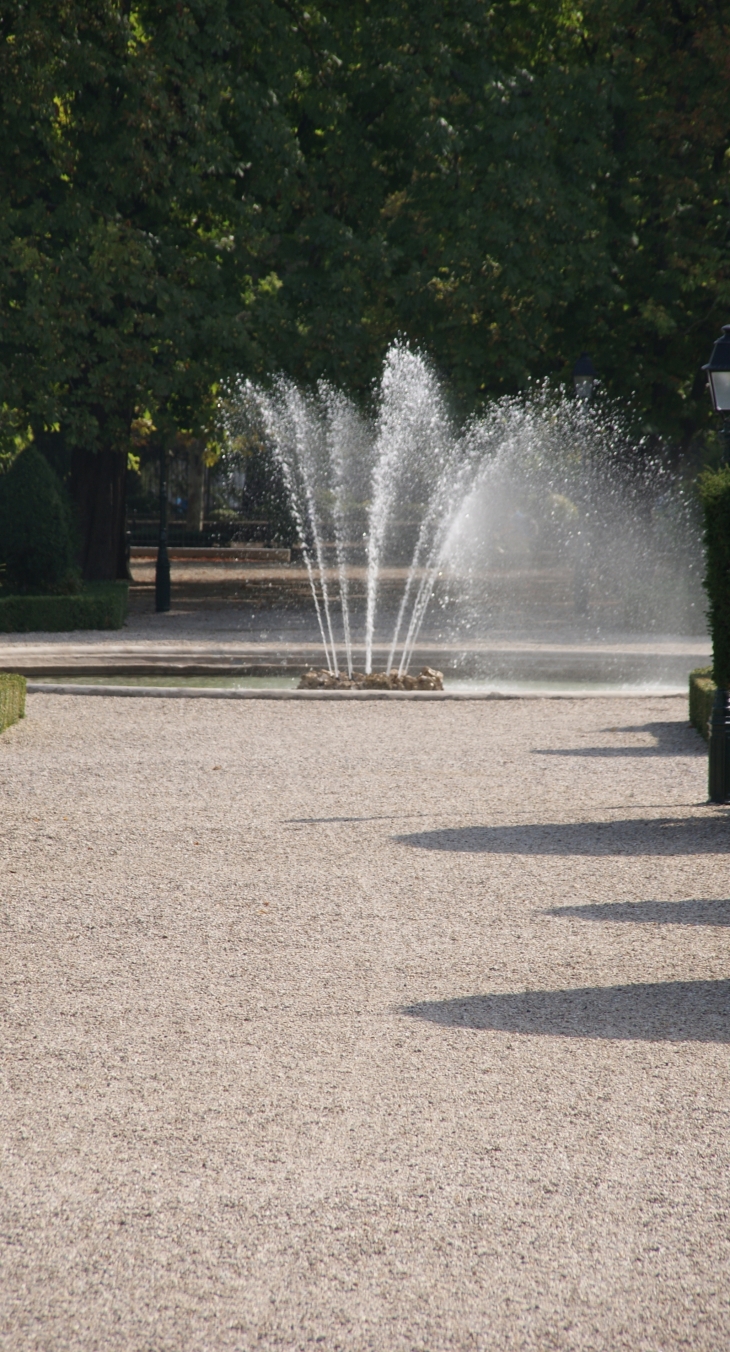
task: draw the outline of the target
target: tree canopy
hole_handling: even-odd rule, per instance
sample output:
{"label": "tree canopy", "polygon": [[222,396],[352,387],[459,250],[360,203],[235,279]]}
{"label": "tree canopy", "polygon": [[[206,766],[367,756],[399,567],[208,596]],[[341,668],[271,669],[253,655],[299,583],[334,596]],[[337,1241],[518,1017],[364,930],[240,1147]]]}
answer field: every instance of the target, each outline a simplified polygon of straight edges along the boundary
{"label": "tree canopy", "polygon": [[724,5],[593,0],[582,6],[523,0],[392,3],[321,3],[316,16],[316,53],[292,90],[290,118],[301,154],[300,181],[276,260],[284,283],[277,323],[291,326],[286,359],[303,379],[321,371],[358,386],[378,362],[385,343],[399,330],[428,348],[467,404],[522,385],[532,376],[567,376],[581,349],[590,349],[608,386],[618,395],[633,393],[648,425],[684,442],[707,421],[707,408],[698,369],[727,310],[730,119],[726,107],[730,27]]}
{"label": "tree canopy", "polygon": [[[241,156],[251,152],[260,163],[260,179],[277,181],[272,156],[282,172],[291,153],[289,129],[275,116],[270,78],[261,81],[255,69],[256,46],[277,50],[276,33],[257,24],[256,4],[245,6],[246,24],[232,30],[225,3],[128,5],[118,2],[38,4],[4,6],[1,60],[3,122],[0,161],[4,189],[0,203],[0,284],[3,403],[24,410],[35,425],[60,425],[73,446],[125,445],[139,404],[191,418],[222,365],[250,361],[249,342],[241,316],[257,290],[247,262],[256,254],[261,227],[238,188],[247,170]],[[241,48],[246,50],[246,80],[237,79]]]}
{"label": "tree canopy", "polygon": [[579,351],[588,349],[612,393],[634,397],[646,425],[685,445],[708,422],[700,366],[730,307],[728,241],[730,24],[723,0],[585,0],[330,0],[141,0],[8,0],[0,10],[0,453],[33,435],[78,464],[95,453],[124,456],[135,419],[197,434],[209,421],[217,382],[235,369],[262,376],[277,370],[366,390],[388,343],[399,332],[428,350],[466,408],[545,374],[565,380]]}

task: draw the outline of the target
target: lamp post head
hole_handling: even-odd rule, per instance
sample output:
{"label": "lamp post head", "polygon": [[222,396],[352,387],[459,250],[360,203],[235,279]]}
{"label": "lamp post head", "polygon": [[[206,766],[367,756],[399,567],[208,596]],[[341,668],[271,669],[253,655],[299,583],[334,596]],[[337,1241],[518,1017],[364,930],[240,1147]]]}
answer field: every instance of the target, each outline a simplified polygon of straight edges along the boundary
{"label": "lamp post head", "polygon": [[598,381],[597,374],[590,356],[583,352],[573,367],[573,379],[576,396],[579,400],[588,402]]}
{"label": "lamp post head", "polygon": [[708,382],[714,410],[721,413],[730,412],[730,325],[724,325],[722,334],[716,341],[709,361],[701,368],[708,373]]}

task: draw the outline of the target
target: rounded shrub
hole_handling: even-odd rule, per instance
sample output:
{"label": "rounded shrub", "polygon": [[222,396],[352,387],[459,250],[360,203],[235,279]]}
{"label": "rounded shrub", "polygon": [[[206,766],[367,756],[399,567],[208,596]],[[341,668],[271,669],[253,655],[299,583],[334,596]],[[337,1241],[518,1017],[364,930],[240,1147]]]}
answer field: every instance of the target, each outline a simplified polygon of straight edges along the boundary
{"label": "rounded shrub", "polygon": [[42,454],[31,444],[16,458],[9,470],[0,476],[0,580],[6,591],[47,593],[74,590],[76,571],[74,567],[74,537],[70,504],[62,484]]}

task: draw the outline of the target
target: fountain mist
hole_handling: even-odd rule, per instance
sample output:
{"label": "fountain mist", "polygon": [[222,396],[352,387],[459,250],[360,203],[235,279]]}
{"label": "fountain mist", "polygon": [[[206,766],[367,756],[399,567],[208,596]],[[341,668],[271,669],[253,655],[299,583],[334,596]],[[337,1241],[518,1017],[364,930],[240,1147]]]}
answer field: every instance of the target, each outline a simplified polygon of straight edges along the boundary
{"label": "fountain mist", "polygon": [[254,426],[270,443],[280,464],[300,538],[328,670],[339,673],[341,651],[348,676],[352,675],[356,645],[370,673],[377,647],[389,669],[408,672],[431,601],[452,651],[468,651],[487,630],[521,627],[532,635],[549,627],[699,632],[704,628],[697,563],[701,557],[696,524],[685,494],[660,457],[632,438],[622,411],[605,399],[591,408],[543,384],[520,396],[499,399],[461,428],[455,424],[436,375],[424,357],[399,341],[390,350],[367,418],[347,396],[324,382],[307,392],[280,376],[266,389],[241,379],[230,385],[223,406],[228,438],[246,437]]}

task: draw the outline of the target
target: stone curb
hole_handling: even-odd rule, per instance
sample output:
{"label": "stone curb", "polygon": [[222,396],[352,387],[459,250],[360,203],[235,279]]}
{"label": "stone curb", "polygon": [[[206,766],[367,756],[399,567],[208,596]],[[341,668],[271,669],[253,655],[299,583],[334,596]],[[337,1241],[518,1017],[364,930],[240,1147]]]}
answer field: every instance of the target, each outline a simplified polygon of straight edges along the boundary
{"label": "stone curb", "polygon": [[515,700],[525,699],[674,698],[685,694],[684,690],[653,692],[642,691],[566,692],[538,691],[511,693],[494,691],[461,691],[343,690],[224,689],[192,687],[163,687],[27,683],[27,694],[75,695],[135,698],[176,698],[249,700],[254,699],[279,700],[401,700],[434,701]]}

